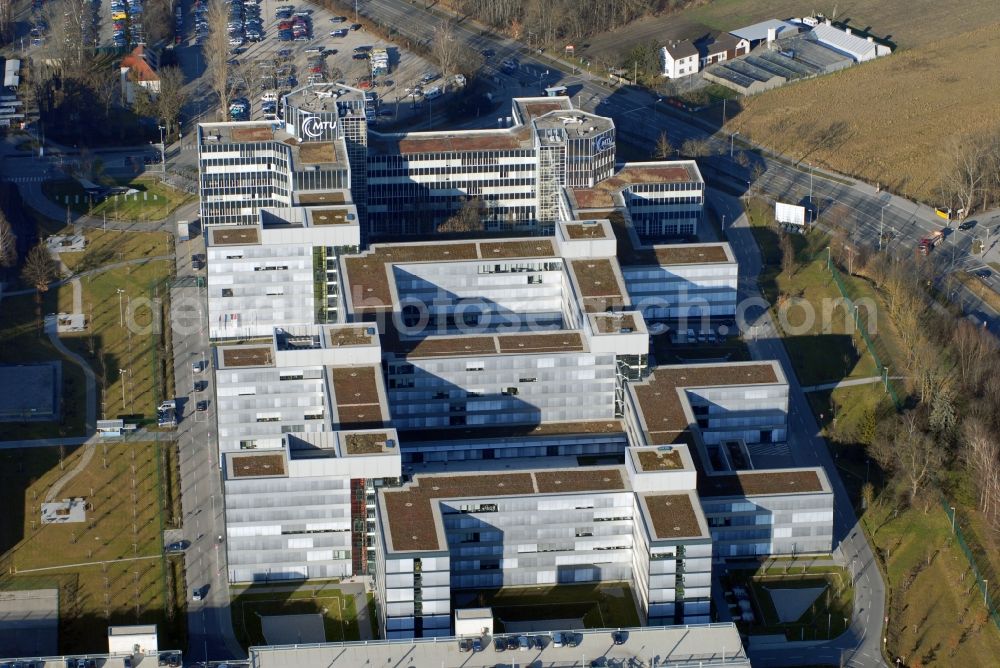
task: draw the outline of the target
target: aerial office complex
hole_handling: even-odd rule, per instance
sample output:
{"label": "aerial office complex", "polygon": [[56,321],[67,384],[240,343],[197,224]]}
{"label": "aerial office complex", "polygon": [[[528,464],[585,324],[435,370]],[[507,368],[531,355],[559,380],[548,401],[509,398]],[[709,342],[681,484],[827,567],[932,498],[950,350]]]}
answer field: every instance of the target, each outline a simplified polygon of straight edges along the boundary
{"label": "aerial office complex", "polygon": [[[203,125],[203,209],[207,226],[210,335],[224,342],[215,348],[220,436],[231,582],[365,575],[372,578],[381,630],[388,639],[451,635],[455,592],[504,586],[627,581],[644,625],[709,622],[712,563],[728,557],[829,551],[832,538],[832,492],[822,469],[784,469],[768,453],[787,438],[788,384],[777,362],[666,365],[656,357],[651,335],[669,328],[677,335],[705,337],[706,322],[731,319],[736,311],[738,265],[727,243],[655,245],[650,240],[696,234],[703,203],[703,183],[694,162],[614,164],[614,128],[610,120],[573,110],[566,98],[515,100],[512,127],[485,131],[381,135],[367,130],[367,100],[359,90],[310,86],[285,98],[285,127],[261,130],[259,123]],[[438,232],[437,225],[471,197],[479,198],[485,231],[523,229],[519,238],[367,243],[378,236]],[[218,191],[234,169],[262,171],[258,160],[281,154],[275,189]],[[602,463],[580,467],[581,455]]]}
{"label": "aerial office complex", "polygon": [[256,225],[258,207],[310,206],[313,192],[347,187],[366,222],[364,238],[432,234],[470,199],[478,203],[483,229],[496,232],[551,233],[555,220],[565,219],[567,195],[579,211],[611,209],[620,203],[630,209],[636,228],[642,236],[690,236],[697,233],[705,184],[694,161],[615,166],[615,130],[612,119],[574,109],[568,97],[514,99],[510,127],[501,129],[390,134],[370,130],[374,103],[363,91],[335,84],[311,84],[284,97],[284,122],[207,123],[198,127],[202,223]]}

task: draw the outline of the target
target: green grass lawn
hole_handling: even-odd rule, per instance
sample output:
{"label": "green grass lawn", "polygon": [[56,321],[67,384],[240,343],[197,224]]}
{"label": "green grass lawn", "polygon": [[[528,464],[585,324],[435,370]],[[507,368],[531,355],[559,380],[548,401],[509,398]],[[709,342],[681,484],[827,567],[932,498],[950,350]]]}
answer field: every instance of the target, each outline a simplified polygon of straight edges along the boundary
{"label": "green grass lawn", "polygon": [[581,618],[585,628],[610,628],[638,626],[639,619],[628,583],[601,583],[599,584],[565,585],[546,587],[511,587],[477,593],[476,605],[491,606],[497,623],[501,629],[504,621],[521,621],[539,619],[558,619]]}
{"label": "green grass lawn", "polygon": [[897,513],[890,505],[876,502],[864,518],[876,548],[887,564],[888,615],[890,620],[887,630],[889,654],[908,656],[908,665],[914,665],[918,661],[925,666],[978,666],[993,665],[1000,654],[1000,630],[987,618],[982,594],[975,583],[965,557],[953,541],[949,516],[932,500],[929,511],[917,506]]}
{"label": "green grass lawn", "polygon": [[[103,231],[99,229],[85,229],[87,245],[85,251],[78,253],[66,253],[61,255],[61,259],[71,272],[78,273],[98,268],[104,265],[130,260],[171,254],[173,250],[170,235],[164,232],[125,232],[113,230]],[[66,232],[69,228],[65,228],[60,232]]]}
{"label": "green grass lawn", "polygon": [[[143,265],[122,267],[82,279],[83,309],[91,326],[87,333],[63,336],[64,344],[77,352],[91,365],[104,391],[97,408],[106,419],[113,419],[121,415],[143,416],[148,419],[155,418],[155,406],[168,392],[163,385],[163,353],[153,326],[153,319],[162,313],[166,292],[162,286],[154,293],[154,287],[168,276],[173,267],[171,261],[155,261]],[[119,303],[118,288],[125,290]],[[126,326],[121,325],[123,313]]]}
{"label": "green grass lawn", "polygon": [[43,192],[55,203],[79,213],[86,213],[96,217],[107,216],[108,220],[127,221],[151,221],[164,219],[177,208],[194,200],[194,196],[186,192],[174,189],[151,177],[139,177],[132,180],[117,181],[113,179],[103,179],[102,184],[111,186],[116,185],[126,186],[138,190],[138,194],[128,195],[114,195],[98,202],[87,196],[80,184],[74,180],[49,181],[42,184]]}
{"label": "green grass lawn", "polygon": [[[15,440],[83,435],[85,427],[85,376],[80,367],[59,352],[40,329],[36,321],[34,296],[29,296],[4,297],[2,308],[4,313],[0,321],[0,364],[6,364],[56,360],[62,361],[61,415],[59,422],[48,422],[0,423],[0,440]],[[42,313],[56,312],[67,299],[71,299],[71,289],[67,286],[46,292],[43,299]]]}
{"label": "green grass lawn", "polygon": [[[824,640],[838,636],[846,630],[845,618],[849,621],[852,615],[853,593],[849,574],[845,569],[829,564],[785,568],[781,566],[744,570],[730,569],[724,582],[728,588],[738,583],[750,589],[758,618],[755,624],[739,622],[740,631],[752,634],[783,634],[790,640]],[[770,593],[770,589],[789,589],[793,588],[815,588],[824,590],[810,607],[794,622],[781,622]]]}
{"label": "green grass lawn", "polygon": [[[106,652],[106,629],[109,624],[158,623],[162,645],[180,647],[184,625],[183,604],[169,597],[165,561],[162,557],[161,526],[162,483],[159,462],[159,446],[155,443],[118,444],[100,445],[86,468],[63,488],[57,498],[84,496],[88,504],[86,523],[40,525],[40,505],[52,484],[75,465],[84,452],[82,448],[69,452],[57,448],[3,451],[3,498],[8,516],[16,519],[3,531],[4,552],[0,560],[0,590],[25,589],[48,586],[60,588],[59,650],[64,653]],[[182,569],[171,579],[183,581]]]}
{"label": "green grass lawn", "polygon": [[234,629],[238,640],[244,647],[266,644],[262,628],[261,616],[279,615],[322,614],[327,641],[360,640],[357,617],[358,613],[355,596],[343,593],[337,586],[324,587],[319,590],[281,591],[286,586],[280,585],[256,586],[233,591],[231,607]]}

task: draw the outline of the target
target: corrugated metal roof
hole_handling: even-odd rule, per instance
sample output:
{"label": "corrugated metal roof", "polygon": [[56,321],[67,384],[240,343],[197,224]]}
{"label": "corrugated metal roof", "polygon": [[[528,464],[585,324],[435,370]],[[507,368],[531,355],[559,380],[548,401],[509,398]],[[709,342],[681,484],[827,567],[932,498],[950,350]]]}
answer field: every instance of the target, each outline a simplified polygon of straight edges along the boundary
{"label": "corrugated metal roof", "polygon": [[833,26],[823,23],[813,28],[812,33],[816,40],[825,45],[852,56],[859,61],[873,57],[877,46],[864,38],[848,34],[844,31]]}

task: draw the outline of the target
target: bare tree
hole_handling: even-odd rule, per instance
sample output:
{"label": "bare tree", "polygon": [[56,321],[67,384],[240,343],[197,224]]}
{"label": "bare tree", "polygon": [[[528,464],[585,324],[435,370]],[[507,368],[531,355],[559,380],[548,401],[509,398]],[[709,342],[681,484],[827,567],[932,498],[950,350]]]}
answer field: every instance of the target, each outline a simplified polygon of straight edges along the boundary
{"label": "bare tree", "polygon": [[712,155],[712,150],[710,142],[706,139],[692,139],[685,140],[681,146],[680,151],[683,155],[689,158],[706,157]]}
{"label": "bare tree", "polygon": [[438,26],[434,32],[431,55],[441,70],[442,75],[446,78],[458,72],[463,46],[457,38],[450,24],[446,22]]}
{"label": "bare tree", "polygon": [[885,470],[892,471],[907,486],[910,504],[914,503],[923,489],[933,480],[944,464],[946,456],[945,449],[920,428],[918,417],[916,411],[909,411],[894,419],[876,441],[871,450],[873,456]]}
{"label": "bare tree", "polygon": [[674,149],[665,130],[660,132],[654,150],[654,157],[661,160],[667,159],[673,154]]}
{"label": "bare tree", "polygon": [[470,197],[464,200],[460,209],[457,213],[438,226],[437,231],[443,233],[458,233],[481,232],[485,229],[483,221],[485,210],[482,200],[475,197]]}
{"label": "bare tree", "polygon": [[94,38],[94,19],[95,5],[89,0],[66,0],[60,3],[49,3],[45,13],[50,32],[46,44],[46,52],[49,58],[58,61],[64,73],[73,76],[78,76],[83,74],[87,65],[92,61]]}
{"label": "bare tree", "polygon": [[973,417],[966,420],[964,427],[964,457],[979,493],[979,508],[994,529],[1000,529],[1000,443],[994,430],[981,419]]}
{"label": "bare tree", "polygon": [[963,211],[963,217],[971,214],[978,202],[989,180],[988,171],[990,159],[989,142],[986,136],[976,135],[957,140],[949,146],[939,187],[942,195],[948,204]]}
{"label": "bare tree", "polygon": [[992,366],[991,361],[995,364],[998,344],[995,337],[963,318],[958,320],[953,330],[951,337],[958,370],[964,387],[973,392],[978,392],[982,384],[983,374]]}
{"label": "bare tree", "polygon": [[0,43],[7,43],[14,37],[13,10],[14,0],[0,0]]}
{"label": "bare tree", "polygon": [[171,66],[160,69],[160,88],[156,101],[158,115],[165,127],[168,136],[172,134],[177,128],[181,109],[185,101],[183,73],[179,67]]}
{"label": "bare tree", "polygon": [[230,83],[231,66],[230,66],[228,25],[229,19],[229,14],[226,3],[222,0],[210,0],[207,13],[208,35],[202,46],[208,76],[211,86],[217,97],[222,118],[226,118],[233,92]]}
{"label": "bare tree", "polygon": [[0,267],[5,268],[9,268],[15,266],[17,261],[16,244],[16,237],[10,224],[2,210],[0,210]]}
{"label": "bare tree", "polygon": [[104,108],[105,116],[109,118],[111,107],[115,100],[116,95],[120,90],[120,80],[118,70],[111,71],[100,68],[92,68],[87,74],[87,84],[101,102]]}
{"label": "bare tree", "polygon": [[172,0],[147,0],[144,6],[143,17],[143,26],[147,42],[151,44],[156,44],[170,36],[173,23],[172,10]]}

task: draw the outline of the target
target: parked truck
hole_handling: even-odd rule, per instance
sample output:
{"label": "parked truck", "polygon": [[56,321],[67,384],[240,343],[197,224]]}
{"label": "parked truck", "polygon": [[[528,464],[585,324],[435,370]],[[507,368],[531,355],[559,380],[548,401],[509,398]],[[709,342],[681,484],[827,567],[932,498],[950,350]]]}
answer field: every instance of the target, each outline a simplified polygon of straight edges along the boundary
{"label": "parked truck", "polygon": [[181,241],[188,241],[190,238],[189,221],[177,221],[177,229],[178,239]]}
{"label": "parked truck", "polygon": [[937,230],[919,241],[918,246],[918,250],[922,255],[927,256],[944,237],[944,230]]}

